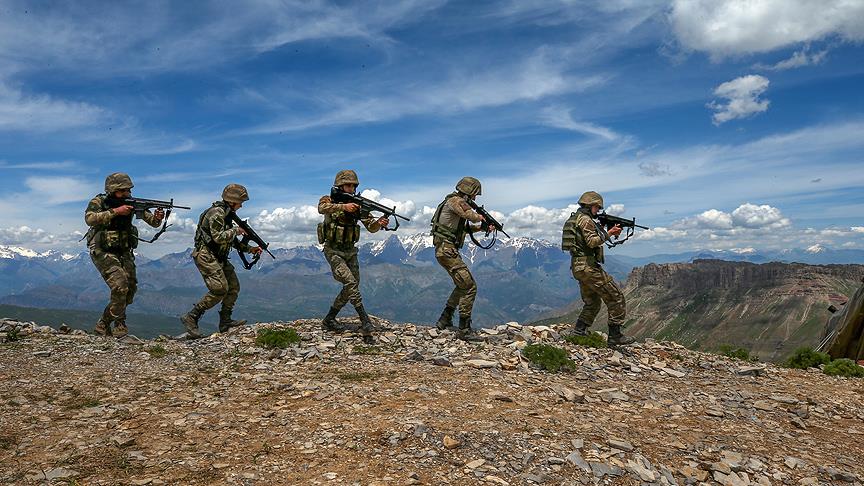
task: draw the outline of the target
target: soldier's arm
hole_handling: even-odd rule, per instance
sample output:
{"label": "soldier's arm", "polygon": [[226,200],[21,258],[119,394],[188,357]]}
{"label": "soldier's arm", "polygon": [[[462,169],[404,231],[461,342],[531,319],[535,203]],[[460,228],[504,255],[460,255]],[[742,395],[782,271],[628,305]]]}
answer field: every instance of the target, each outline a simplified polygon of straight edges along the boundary
{"label": "soldier's arm", "polygon": [[333,203],[330,196],[325,195],[320,198],[318,205],[318,210],[319,214],[330,214],[342,211],[344,211],[345,204]]}
{"label": "soldier's arm", "polygon": [[101,210],[101,206],[98,199],[94,198],[88,205],[87,209],[85,211],[85,223],[89,226],[94,226],[108,224],[115,215],[115,213],[110,209],[103,211]]}
{"label": "soldier's arm", "polygon": [[378,231],[382,228],[378,221],[380,218],[375,217],[369,214],[370,213],[366,213],[361,217],[360,221],[364,226],[370,233],[374,233]]}
{"label": "soldier's arm", "polygon": [[239,251],[246,253],[250,253],[251,251],[251,247],[252,246],[247,243],[243,243],[239,240],[235,238],[233,243],[233,247],[237,249]]}
{"label": "soldier's arm", "polygon": [[447,206],[460,217],[474,223],[478,223],[482,221],[482,217],[476,212],[461,198],[457,196],[453,196],[447,200]]}
{"label": "soldier's arm", "polygon": [[226,227],[225,220],[225,211],[220,208],[209,211],[207,218],[204,219],[203,224],[209,228],[209,232],[214,242],[219,245],[227,244],[234,240],[237,234],[237,229],[234,227]]}
{"label": "soldier's arm", "polygon": [[577,225],[581,230],[588,247],[593,248],[602,246],[604,242],[604,238],[598,233],[594,222],[590,217],[585,216],[578,218]]}
{"label": "soldier's arm", "polygon": [[143,219],[146,223],[152,227],[159,227],[162,221],[157,221],[154,214],[149,210],[145,210],[143,214]]}

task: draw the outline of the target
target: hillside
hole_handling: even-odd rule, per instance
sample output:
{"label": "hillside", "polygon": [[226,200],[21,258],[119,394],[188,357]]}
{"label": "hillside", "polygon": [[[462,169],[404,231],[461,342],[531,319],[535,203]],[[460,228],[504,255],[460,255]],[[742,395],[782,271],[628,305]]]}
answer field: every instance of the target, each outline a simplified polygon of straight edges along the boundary
{"label": "hillside", "polygon": [[[776,263],[757,264],[716,260],[697,260],[692,263],[651,264],[633,270],[624,287],[628,311],[628,333],[640,338],[671,339],[690,348],[716,350],[719,345],[726,344],[747,348],[766,360],[780,360],[798,347],[806,345],[813,347],[818,343],[829,314],[826,309],[829,305],[842,303],[857,290],[864,275],[864,265],[815,265]],[[575,322],[579,310],[569,310],[565,314],[538,323]],[[605,316],[601,314],[596,326],[605,331]]]}
{"label": "hillside", "polygon": [[[135,344],[74,334],[65,335],[8,321],[0,323],[0,333],[16,327],[24,339],[0,345],[0,394],[0,484],[35,484],[46,479],[69,484],[376,484],[694,484],[712,480],[725,484],[851,484],[864,478],[864,426],[864,381],[745,363],[687,350],[675,344],[650,342],[618,351],[583,348],[562,343],[577,366],[572,373],[553,374],[530,367],[519,350],[529,342],[555,342],[555,329],[506,324],[487,331],[484,342],[468,343],[409,324],[377,323],[383,332],[376,347],[363,347],[355,336],[322,336],[313,320],[246,327],[195,342],[164,341]],[[255,330],[291,325],[304,339],[298,346],[272,351],[255,346]]]}

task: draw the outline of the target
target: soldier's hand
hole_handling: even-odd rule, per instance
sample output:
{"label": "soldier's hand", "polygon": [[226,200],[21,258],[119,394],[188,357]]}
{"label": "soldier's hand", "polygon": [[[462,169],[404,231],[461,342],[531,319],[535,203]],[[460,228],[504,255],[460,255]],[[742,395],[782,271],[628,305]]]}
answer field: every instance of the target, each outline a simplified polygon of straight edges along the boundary
{"label": "soldier's hand", "polygon": [[163,208],[157,208],[154,212],[154,216],[157,221],[157,222],[161,222],[165,216],[165,212]]}
{"label": "soldier's hand", "polygon": [[251,247],[250,249],[250,253],[254,255],[259,255],[263,252],[262,248],[258,247]]}
{"label": "soldier's hand", "polygon": [[389,224],[389,219],[386,217],[382,217],[376,222],[382,227],[387,227]]}
{"label": "soldier's hand", "polygon": [[360,206],[358,204],[354,203],[347,203],[343,205],[344,210],[347,212],[352,213],[356,212],[360,210]]}
{"label": "soldier's hand", "polygon": [[244,229],[240,227],[236,227],[236,231],[238,236],[246,236],[247,234],[247,233]]}
{"label": "soldier's hand", "polygon": [[134,209],[131,205],[125,205],[114,208],[113,207],[113,212],[117,215],[125,216],[131,214]]}
{"label": "soldier's hand", "polygon": [[621,226],[617,224],[607,232],[610,236],[617,236],[621,234],[622,230]]}

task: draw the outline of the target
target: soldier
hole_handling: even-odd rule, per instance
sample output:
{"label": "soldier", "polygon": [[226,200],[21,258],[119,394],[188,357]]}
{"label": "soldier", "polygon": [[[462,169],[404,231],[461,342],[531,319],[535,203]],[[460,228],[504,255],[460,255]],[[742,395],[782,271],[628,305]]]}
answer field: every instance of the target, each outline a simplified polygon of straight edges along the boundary
{"label": "soldier", "polygon": [[213,203],[211,207],[201,214],[195,236],[195,245],[192,256],[209,292],[187,313],[182,316],[181,320],[190,338],[201,338],[197,322],[206,311],[221,302],[219,332],[227,332],[230,328],[245,325],[246,320],[232,320],[232,312],[239,294],[240,284],[233,266],[228,257],[232,248],[247,253],[259,254],[263,249],[242,243],[235,237],[247,234],[242,228],[236,227],[230,219],[231,212],[236,212],[249,198],[246,188],[238,184],[228,184],[223,190],[221,200]]}
{"label": "soldier", "polygon": [[443,202],[439,204],[432,218],[432,233],[436,259],[448,273],[454,282],[455,286],[448,299],[444,309],[436,324],[439,329],[444,330],[453,327],[452,319],[457,306],[459,310],[459,337],[467,337],[472,333],[471,316],[477,289],[476,282],[460,255],[467,233],[480,231],[480,225],[473,225],[469,223],[480,223],[484,221],[483,217],[473,210],[466,201],[469,199],[473,200],[481,194],[481,183],[473,177],[463,177],[456,186],[456,191],[446,196]]}
{"label": "soldier", "polygon": [[[91,259],[111,291],[109,304],[105,308],[94,329],[95,334],[104,336],[111,335],[120,338],[128,334],[128,328],[126,324],[126,307],[132,303],[137,289],[137,277],[133,251],[138,245],[138,231],[133,222],[133,207],[122,203],[122,199],[131,197],[131,190],[134,186],[130,177],[124,173],[113,173],[105,179],[105,194],[99,194],[90,201],[85,212],[85,222],[90,228],[87,233],[87,241]],[[144,211],[143,220],[152,227],[159,227],[164,217],[164,211],[160,208],[154,212]],[[114,323],[113,332],[110,326]]]}
{"label": "soldier", "polygon": [[[363,305],[359,287],[360,277],[359,270],[358,251],[356,247],[360,234],[358,222],[363,224],[371,234],[390,224],[386,216],[376,219],[366,212],[362,211],[359,205],[354,203],[338,204],[333,202],[328,194],[319,199],[318,212],[324,215],[324,222],[318,225],[318,240],[324,245],[323,250],[324,255],[331,267],[333,278],[343,285],[342,289],[335,299],[328,313],[322,321],[322,328],[327,331],[336,332],[344,331],[335,318],[344,305],[349,302],[353,305],[360,319],[361,325],[361,334],[365,342],[372,342],[372,323]],[[335,176],[334,187],[351,194],[355,193],[360,181],[353,170],[342,170]]]}
{"label": "soldier", "polygon": [[568,218],[563,227],[562,249],[571,253],[571,270],[575,279],[579,282],[581,295],[584,305],[576,324],[573,333],[584,336],[588,334],[588,329],[593,323],[601,307],[601,301],[607,305],[609,333],[608,341],[610,345],[626,345],[635,342],[633,338],[622,334],[621,329],[626,313],[624,295],[614,281],[604,270],[600,264],[604,263],[603,245],[611,237],[619,235],[623,229],[617,225],[607,232],[599,225],[595,223],[594,218],[603,207],[603,199],[596,191],[584,192],[578,201],[580,208]]}

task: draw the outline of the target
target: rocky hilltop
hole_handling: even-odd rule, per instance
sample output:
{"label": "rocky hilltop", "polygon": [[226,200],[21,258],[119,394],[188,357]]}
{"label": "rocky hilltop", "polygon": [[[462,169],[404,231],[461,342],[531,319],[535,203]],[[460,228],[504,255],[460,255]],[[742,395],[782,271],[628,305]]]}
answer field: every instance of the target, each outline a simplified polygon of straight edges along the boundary
{"label": "rocky hilltop", "polygon": [[[747,348],[764,360],[782,360],[800,346],[816,347],[822,337],[826,321],[830,317],[827,307],[845,302],[859,287],[864,276],[864,265],[815,265],[776,262],[759,264],[708,259],[702,259],[687,263],[649,264],[631,271],[624,287],[628,311],[627,332],[639,337],[673,340],[693,349],[716,350],[722,345]],[[581,306],[572,306],[554,318],[543,320],[542,324],[575,321]],[[601,314],[596,325],[601,329],[605,327],[605,316]]]}
{"label": "rocky hilltop", "polygon": [[[484,330],[478,343],[455,340],[450,332],[378,320],[378,344],[364,347],[356,335],[322,335],[315,320],[253,325],[193,342],[169,340],[141,341],[130,336],[119,341],[17,322],[0,321],[0,357],[0,484],[239,484],[362,484],[391,485],[424,484],[758,484],[859,484],[864,476],[864,380],[827,377],[821,374],[752,364],[688,350],[674,343],[651,341],[619,350],[584,348],[561,341],[557,328],[509,323]],[[521,353],[528,343],[550,343],[565,349],[576,365],[571,372],[551,373],[534,368]],[[291,327],[302,340],[284,349],[267,349],[256,343],[256,334]]]}

